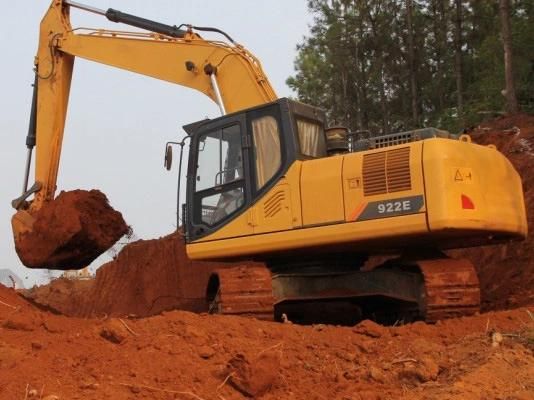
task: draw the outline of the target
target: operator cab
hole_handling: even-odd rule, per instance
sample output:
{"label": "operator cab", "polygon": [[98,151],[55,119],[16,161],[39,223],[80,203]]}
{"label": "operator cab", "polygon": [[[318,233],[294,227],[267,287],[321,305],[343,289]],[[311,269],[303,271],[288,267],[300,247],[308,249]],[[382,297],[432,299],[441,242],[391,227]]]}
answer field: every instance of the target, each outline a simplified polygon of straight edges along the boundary
{"label": "operator cab", "polygon": [[301,160],[326,157],[327,153],[325,130],[325,113],[317,108],[284,98],[274,102],[210,120],[205,120],[184,126],[184,130],[191,136],[187,181],[187,206],[184,213],[187,241],[193,241],[212,233],[238,216],[252,205],[282,177],[295,160]]}

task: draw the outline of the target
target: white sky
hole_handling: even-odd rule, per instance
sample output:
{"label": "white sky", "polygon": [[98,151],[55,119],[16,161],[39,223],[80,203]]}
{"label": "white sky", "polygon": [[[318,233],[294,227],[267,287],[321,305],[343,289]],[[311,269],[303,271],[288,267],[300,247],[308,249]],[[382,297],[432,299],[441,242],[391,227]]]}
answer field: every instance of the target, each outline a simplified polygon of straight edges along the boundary
{"label": "white sky", "polygon": [[[208,98],[193,90],[78,59],[75,65],[57,190],[88,189],[97,188],[106,193],[113,207],[122,212],[138,237],[146,239],[159,237],[175,230],[177,169],[169,173],[163,168],[164,142],[178,139],[183,133],[181,126],[204,118],[219,116],[218,108]],[[183,23],[217,27],[225,31],[259,58],[268,77],[280,97],[292,95],[284,80],[292,74],[297,45],[307,33],[312,18],[307,11],[306,0],[273,0],[269,1],[247,0],[212,1],[206,0],[161,0],[148,2],[139,0],[77,0],[102,9],[112,8],[172,25]],[[21,264],[14,249],[10,221],[13,212],[10,201],[20,195],[26,154],[25,137],[27,132],[33,81],[33,61],[37,46],[39,22],[50,4],[49,0],[15,1],[0,0],[2,8],[2,23],[0,27],[0,178],[0,268],[10,268],[21,277],[27,286],[43,279],[43,271],[26,269]],[[72,10],[72,25],[99,28],[128,29],[109,22],[103,17]],[[101,257],[92,268],[106,261],[106,257]]]}

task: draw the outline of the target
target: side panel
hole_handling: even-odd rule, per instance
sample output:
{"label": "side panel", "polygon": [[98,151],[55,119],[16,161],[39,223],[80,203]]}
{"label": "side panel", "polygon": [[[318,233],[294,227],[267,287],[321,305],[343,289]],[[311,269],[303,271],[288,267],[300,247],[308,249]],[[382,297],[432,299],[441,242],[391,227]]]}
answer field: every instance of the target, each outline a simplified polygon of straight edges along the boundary
{"label": "side panel", "polygon": [[325,224],[326,223],[335,223],[344,221],[344,206],[342,184],[342,175],[343,155],[333,157],[307,161],[303,162],[301,176],[301,188],[302,218],[304,226]]}
{"label": "side panel", "polygon": [[303,163],[297,160],[289,169],[288,171],[272,189],[264,196],[255,203],[250,211],[253,216],[254,224],[253,230],[255,234],[288,230],[301,227],[302,226],[300,193],[300,184],[299,180]]}
{"label": "side panel", "polygon": [[421,165],[422,149],[422,142],[414,142],[409,145],[393,146],[389,148],[349,154],[344,156],[343,171],[343,185],[345,208],[345,213],[344,217],[347,222],[362,221],[379,218],[386,218],[422,212],[426,212],[423,177]]}

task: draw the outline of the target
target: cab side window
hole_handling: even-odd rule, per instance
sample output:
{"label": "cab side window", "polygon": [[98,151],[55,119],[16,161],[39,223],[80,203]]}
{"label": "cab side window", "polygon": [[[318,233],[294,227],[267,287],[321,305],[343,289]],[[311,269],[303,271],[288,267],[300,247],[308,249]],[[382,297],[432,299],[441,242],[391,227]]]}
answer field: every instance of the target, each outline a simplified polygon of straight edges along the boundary
{"label": "cab side window", "polygon": [[280,132],[279,125],[275,117],[267,115],[252,120],[251,124],[254,147],[254,155],[256,175],[256,190],[260,190],[275,174],[280,168],[282,163],[281,154]]}
{"label": "cab side window", "polygon": [[318,158],[324,157],[327,155],[326,142],[323,126],[317,123],[305,119],[297,118],[297,127],[300,146],[301,153],[307,157]]}

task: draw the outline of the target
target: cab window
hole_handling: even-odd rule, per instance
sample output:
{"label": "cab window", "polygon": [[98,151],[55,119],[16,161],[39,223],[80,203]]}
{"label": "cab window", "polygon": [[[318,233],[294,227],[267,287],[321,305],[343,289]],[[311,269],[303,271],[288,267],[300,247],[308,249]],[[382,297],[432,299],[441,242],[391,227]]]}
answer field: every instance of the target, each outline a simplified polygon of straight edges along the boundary
{"label": "cab window", "polygon": [[244,184],[243,161],[240,127],[239,125],[234,125],[203,134],[199,139],[195,189],[196,197],[201,209],[200,222],[212,226],[216,224],[242,207],[244,203]]}
{"label": "cab window", "polygon": [[324,130],[322,124],[309,120],[297,118],[297,127],[301,153],[306,156],[314,158],[318,158],[325,157],[327,154],[326,143]]}
{"label": "cab window", "polygon": [[244,195],[243,188],[240,187],[219,193],[207,196],[202,198],[201,205],[202,212],[201,219],[204,224],[211,226],[215,225],[226,217],[232,214],[240,208],[244,202]]}
{"label": "cab window", "polygon": [[271,179],[280,168],[282,161],[281,156],[280,133],[277,120],[273,116],[267,115],[252,120],[252,132],[254,147],[254,152],[256,176],[256,189],[259,190]]}

